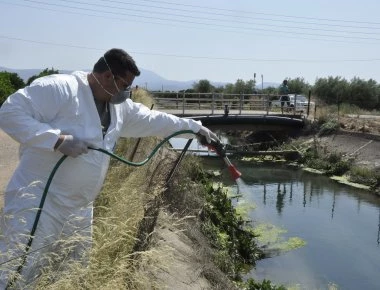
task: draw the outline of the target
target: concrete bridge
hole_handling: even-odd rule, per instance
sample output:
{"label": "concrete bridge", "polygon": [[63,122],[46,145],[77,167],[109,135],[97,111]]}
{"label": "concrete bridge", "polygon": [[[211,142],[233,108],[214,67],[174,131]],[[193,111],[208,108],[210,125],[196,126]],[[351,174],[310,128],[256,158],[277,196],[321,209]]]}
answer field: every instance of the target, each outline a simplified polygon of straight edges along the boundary
{"label": "concrete bridge", "polygon": [[232,130],[267,131],[284,131],[294,133],[300,130],[304,125],[309,108],[292,108],[285,111],[280,108],[272,108],[269,101],[277,96],[266,95],[222,94],[180,93],[172,93],[152,92],[156,104],[155,109],[182,117],[186,117],[202,121],[203,124],[211,129]]}
{"label": "concrete bridge", "polygon": [[229,116],[221,115],[195,116],[191,116],[187,117],[190,118],[201,121],[203,125],[213,130],[217,129],[220,130],[229,131],[233,130],[240,131],[265,132],[271,131],[272,132],[285,132],[295,134],[303,128],[305,123],[305,119],[295,116],[269,115],[263,114],[265,115],[227,115]]}

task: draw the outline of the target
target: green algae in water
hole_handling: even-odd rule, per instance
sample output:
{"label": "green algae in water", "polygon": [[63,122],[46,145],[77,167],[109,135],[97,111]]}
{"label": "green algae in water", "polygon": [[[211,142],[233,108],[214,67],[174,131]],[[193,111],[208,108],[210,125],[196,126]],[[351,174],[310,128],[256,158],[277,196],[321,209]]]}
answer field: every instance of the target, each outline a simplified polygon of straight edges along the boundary
{"label": "green algae in water", "polygon": [[257,206],[256,204],[252,202],[248,202],[244,200],[240,200],[235,207],[236,214],[241,217],[243,218],[247,218],[249,216],[249,212],[255,209]]}
{"label": "green algae in water", "polygon": [[[286,285],[286,289],[289,290],[302,290],[306,289],[305,287],[300,284],[296,284],[292,285]],[[340,289],[338,285],[332,282],[330,282],[325,286],[327,287],[326,290],[336,290]],[[323,288],[319,288],[317,289],[321,289]]]}
{"label": "green algae in water", "polygon": [[255,225],[254,232],[257,236],[258,234],[257,240],[260,245],[267,256],[273,256],[296,249],[297,249],[306,245],[306,241],[305,241],[298,237],[291,237],[286,239],[283,235],[288,231],[284,229],[268,223],[263,223]]}

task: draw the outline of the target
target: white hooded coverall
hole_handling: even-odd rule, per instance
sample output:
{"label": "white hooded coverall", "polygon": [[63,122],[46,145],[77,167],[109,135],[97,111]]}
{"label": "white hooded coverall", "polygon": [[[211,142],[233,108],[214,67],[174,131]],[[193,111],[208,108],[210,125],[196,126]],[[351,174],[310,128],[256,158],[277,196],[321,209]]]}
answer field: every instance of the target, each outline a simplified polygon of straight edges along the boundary
{"label": "white hooded coverall", "polygon": [[[85,72],[75,72],[70,75],[53,75],[37,79],[28,87],[19,90],[8,98],[0,109],[0,128],[20,143],[20,161],[6,189],[4,200],[4,208],[0,223],[0,248],[1,252],[0,267],[0,289],[5,289],[10,271],[15,271],[20,263],[20,258],[6,263],[9,259],[23,255],[47,180],[56,163],[64,155],[53,149],[60,134],[70,134],[98,148],[112,151],[119,137],[167,136],[181,130],[200,131],[201,123],[152,110],[129,99],[120,105],[110,104],[111,121],[107,132],[103,139],[100,119]],[[90,149],[88,154],[83,154],[76,158],[68,157],[58,169],[50,186],[27,261],[21,273],[25,283],[31,282],[38,273],[38,269],[43,263],[42,254],[52,250],[48,245],[76,232],[82,237],[87,237],[81,244],[79,241],[74,256],[80,256],[82,249],[88,247],[91,240],[91,230],[93,202],[100,191],[109,165],[109,155]]]}

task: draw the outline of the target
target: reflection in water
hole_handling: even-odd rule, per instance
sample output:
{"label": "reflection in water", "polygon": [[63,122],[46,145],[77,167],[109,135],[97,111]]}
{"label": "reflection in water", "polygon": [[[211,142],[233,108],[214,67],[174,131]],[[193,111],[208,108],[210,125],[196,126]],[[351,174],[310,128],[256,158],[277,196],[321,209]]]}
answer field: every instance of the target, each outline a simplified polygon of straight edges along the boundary
{"label": "reflection in water", "polygon": [[266,184],[264,184],[263,187],[263,192],[264,190],[263,195],[263,204],[266,205]]}
{"label": "reflection in water", "polygon": [[281,184],[279,182],[277,192],[277,196],[276,207],[279,215],[281,215],[283,207],[284,207],[284,198],[286,194],[286,188],[284,183],[283,187],[283,191],[281,192],[280,186]]}
{"label": "reflection in water", "polygon": [[[289,205],[291,205],[293,200],[293,186],[294,182],[290,181],[292,182],[286,183],[277,183],[276,207],[278,214],[281,215],[286,204],[285,199],[287,192],[287,187],[289,187]],[[319,195],[323,195],[323,191],[319,188],[317,191],[316,187],[310,184],[309,191],[305,183],[303,189],[303,197],[302,204],[305,208],[309,203],[309,205],[313,203],[313,192],[316,196]],[[336,205],[336,199],[337,193],[335,188],[332,193],[331,212],[331,219],[333,219]],[[267,184],[262,184],[263,188],[263,204],[266,205],[267,201],[267,188],[271,183]],[[358,197],[358,204],[359,206],[361,199]],[[360,211],[358,206],[358,213]]]}
{"label": "reflection in water", "polygon": [[334,216],[335,206],[336,198],[336,194],[334,190],[333,197],[332,209],[331,214],[331,218],[332,220]]}
{"label": "reflection in water", "polygon": [[306,186],[304,186],[303,189],[303,207],[307,206],[306,205],[306,197],[307,193],[306,190]]}
{"label": "reflection in water", "polygon": [[312,201],[313,191],[314,189],[313,184],[310,189],[309,200],[310,204]]}
{"label": "reflection in water", "polygon": [[378,228],[377,241],[378,246],[380,243],[380,207],[379,209],[379,219]]}

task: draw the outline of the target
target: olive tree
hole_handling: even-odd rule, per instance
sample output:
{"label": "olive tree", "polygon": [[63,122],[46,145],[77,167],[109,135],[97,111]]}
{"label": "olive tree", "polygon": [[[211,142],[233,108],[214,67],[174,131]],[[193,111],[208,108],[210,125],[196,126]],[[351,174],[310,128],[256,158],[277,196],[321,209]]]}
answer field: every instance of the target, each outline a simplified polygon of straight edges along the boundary
{"label": "olive tree", "polygon": [[34,80],[40,77],[41,77],[54,74],[59,74],[59,72],[58,70],[54,70],[54,68],[48,69],[49,68],[45,68],[45,69],[38,74],[39,75],[34,75],[28,79],[26,85],[30,85]]}
{"label": "olive tree", "polygon": [[255,87],[256,83],[255,80],[250,79],[252,80],[245,81],[241,79],[238,79],[235,83],[232,88],[232,93],[237,94],[253,94],[255,91]]}
{"label": "olive tree", "polygon": [[231,94],[234,93],[234,85],[231,83],[227,84],[226,84],[224,88],[224,91],[223,92],[227,94]]}
{"label": "olive tree", "polygon": [[214,87],[210,82],[209,80],[205,79],[204,80],[200,80],[199,82],[193,84],[193,88],[195,92],[202,93],[209,93],[214,91]]}
{"label": "olive tree", "polygon": [[298,77],[294,79],[288,79],[288,83],[289,91],[290,93],[299,94],[308,94],[309,91],[311,87],[303,78]]}
{"label": "olive tree", "polygon": [[350,93],[348,97],[349,104],[354,104],[361,108],[370,109],[374,109],[378,107],[379,101],[379,87],[375,80],[371,79],[367,81],[363,80],[356,77],[351,80],[350,87]]}
{"label": "olive tree", "polygon": [[21,88],[25,86],[24,81],[19,77],[17,73],[12,73],[4,71],[0,73],[0,105],[5,101],[8,96],[16,91]]}
{"label": "olive tree", "polygon": [[315,83],[313,89],[313,94],[321,100],[329,104],[338,104],[345,101],[348,95],[349,91],[349,84],[347,80],[341,77],[334,77],[330,76],[327,78],[318,78]]}

